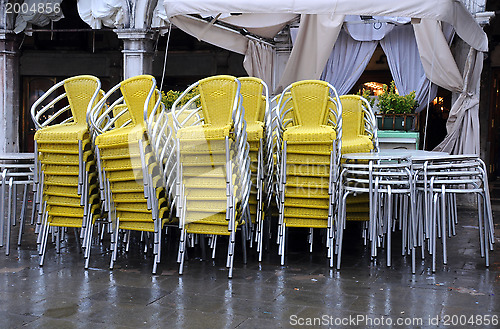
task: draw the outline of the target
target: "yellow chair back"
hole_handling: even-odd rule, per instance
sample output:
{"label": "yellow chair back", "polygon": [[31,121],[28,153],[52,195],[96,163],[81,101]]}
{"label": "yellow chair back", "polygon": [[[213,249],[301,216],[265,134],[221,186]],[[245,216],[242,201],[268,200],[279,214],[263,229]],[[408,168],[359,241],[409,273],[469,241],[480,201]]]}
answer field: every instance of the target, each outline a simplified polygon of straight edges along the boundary
{"label": "yellow chair back", "polygon": [[[86,115],[88,106],[99,85],[99,79],[93,76],[87,75],[82,75],[66,79],[64,82],[64,87],[66,94],[72,113],[74,122],[78,124],[86,124]],[[99,100],[97,96],[93,106]]]}
{"label": "yellow chair back", "polygon": [[328,112],[327,103],[329,99],[329,93],[330,89],[327,82],[316,80],[303,80],[292,84],[291,90],[295,120],[295,124],[307,127],[313,127],[325,124],[327,122]]}
{"label": "yellow chair back", "polygon": [[[283,100],[282,104],[285,104],[282,111],[280,111],[280,113],[284,113],[290,110],[288,113],[286,113],[282,119],[283,123],[284,123],[290,119],[294,119],[295,115],[294,116],[293,102],[289,99],[292,97],[290,92],[286,92],[283,96]],[[293,125],[297,125],[297,122],[293,122]]]}
{"label": "yellow chair back", "polygon": [[232,111],[237,94],[238,85],[235,77],[224,75],[220,75],[203,79],[199,81],[198,90],[199,90],[203,114],[205,123],[217,127],[226,125],[231,122]]}
{"label": "yellow chair back", "polygon": [[261,79],[256,78],[252,77],[245,77],[243,78],[239,78],[241,85],[241,94],[243,97],[243,106],[245,110],[245,115],[244,117],[247,122],[253,122],[258,121],[262,122],[264,120],[265,102],[265,96],[262,95],[264,86]]}
{"label": "yellow chair back", "polygon": [[[121,127],[130,119],[131,119],[130,113],[129,111],[125,111],[115,122],[115,127]],[[127,108],[127,105],[125,104],[119,104],[113,108],[113,116],[115,117],[121,112]]]}
{"label": "yellow chair back", "polygon": [[[155,87],[154,77],[149,75],[140,75],[124,80],[121,84],[120,90],[121,90],[125,102],[128,108],[132,121],[134,125],[139,124],[144,125],[144,105],[151,88]],[[148,114],[150,114],[157,99],[156,95],[154,94],[148,105]]]}
{"label": "yellow chair back", "polygon": [[348,139],[352,139],[357,137],[363,133],[364,127],[364,119],[363,104],[360,96],[356,95],[341,95],[340,98],[342,105],[342,137]]}

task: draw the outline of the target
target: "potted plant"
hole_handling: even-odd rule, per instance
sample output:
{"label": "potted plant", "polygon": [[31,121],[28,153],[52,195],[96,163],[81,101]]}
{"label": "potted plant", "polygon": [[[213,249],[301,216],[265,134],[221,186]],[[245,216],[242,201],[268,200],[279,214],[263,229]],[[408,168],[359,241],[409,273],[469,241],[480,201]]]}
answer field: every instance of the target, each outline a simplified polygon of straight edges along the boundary
{"label": "potted plant", "polygon": [[[171,108],[176,99],[183,93],[180,91],[169,90],[165,94],[162,90],[162,102],[165,106],[166,109],[170,111]],[[188,100],[194,97],[198,94],[197,89],[195,88],[186,95],[179,105],[183,105],[187,103]],[[197,107],[201,106],[201,102],[198,98],[193,104]]]}
{"label": "potted plant", "polygon": [[415,130],[418,128],[417,123],[417,116],[413,111],[418,107],[418,103],[415,99],[415,91],[403,96],[396,93],[394,80],[392,81],[389,88],[385,83],[383,86],[383,92],[378,97],[378,106],[380,111],[377,116],[378,128],[384,130]]}

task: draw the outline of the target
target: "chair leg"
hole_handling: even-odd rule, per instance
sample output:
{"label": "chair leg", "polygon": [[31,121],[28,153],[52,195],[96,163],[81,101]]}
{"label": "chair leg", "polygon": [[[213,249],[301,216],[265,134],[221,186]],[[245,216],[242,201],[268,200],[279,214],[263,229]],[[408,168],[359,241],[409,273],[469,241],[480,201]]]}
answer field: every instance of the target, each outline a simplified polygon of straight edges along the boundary
{"label": "chair leg", "polygon": [[186,237],[186,233],[185,229],[181,229],[181,233],[179,245],[179,275],[182,275],[183,273],[183,268],[185,256],[186,248],[186,243],[185,241]]}
{"label": "chair leg", "polygon": [[443,264],[447,265],[447,240],[446,242],[447,237],[446,220],[447,222],[446,213],[446,198],[445,187],[443,184],[441,187],[441,215],[442,237],[443,259]]}
{"label": "chair leg", "polygon": [[484,239],[484,247],[483,247],[485,255],[485,266],[489,268],[489,254],[490,236],[488,232],[489,232],[489,222],[487,218],[488,216],[488,211],[486,203],[489,201],[486,198],[485,194],[479,193],[478,193],[482,198],[483,203],[484,207],[479,207],[480,203],[478,197],[478,211],[479,215],[483,217],[484,227],[484,233],[483,231]]}
{"label": "chair leg", "polygon": [[11,224],[12,208],[12,204],[16,199],[15,195],[13,199],[12,192],[12,188],[13,180],[12,176],[9,180],[8,204],[8,206],[7,225],[6,230],[6,255],[7,257],[10,253],[10,240],[11,228],[12,222]]}
{"label": "chair leg", "polygon": [[49,230],[50,226],[46,218],[44,223],[43,230],[39,233],[42,234],[42,240],[40,254],[40,261],[39,266],[43,266],[46,249],[47,242],[48,238]]}
{"label": "chair leg", "polygon": [[111,248],[113,252],[112,252],[110,264],[110,270],[112,270],[114,266],[114,262],[116,261],[117,255],[118,244],[119,226],[119,218],[117,218],[116,221],[116,226],[115,231],[113,234],[111,244],[112,242],[112,248]]}
{"label": "chair leg", "polygon": [[340,270],[341,262],[341,257],[343,238],[343,232],[346,219],[346,200],[348,196],[349,193],[344,193],[341,200],[338,217],[339,219],[337,226],[337,237],[336,235],[337,243],[336,241],[337,247],[337,270]]}
{"label": "chair leg", "polygon": [[386,247],[387,257],[386,263],[387,261],[387,266],[390,267],[391,265],[391,255],[392,233],[392,214],[393,208],[392,201],[393,197],[390,186],[388,186],[387,189],[388,190],[387,199],[388,210],[387,215],[387,243]]}
{"label": "chair leg", "polygon": [[313,228],[310,228],[309,231],[308,239],[310,252],[311,254],[313,250]]}
{"label": "chair leg", "polygon": [[217,241],[217,237],[219,236],[215,235],[214,235],[212,239],[212,259],[215,259],[216,251]]}
{"label": "chair leg", "polygon": [[25,184],[24,186],[23,199],[21,212],[20,221],[19,231],[18,240],[18,246],[22,245],[21,244],[22,236],[24,228],[24,223],[26,212],[27,204],[28,188],[28,184]]}
{"label": "chair leg", "polygon": [[483,259],[485,256],[485,246],[486,246],[485,242],[485,238],[483,234],[483,227],[485,226],[483,222],[483,204],[481,198],[481,196],[478,192],[477,196],[478,214],[478,226],[479,230],[480,246],[480,254]]}
{"label": "chair leg", "polygon": [[437,203],[438,195],[436,192],[433,196],[433,206],[432,210],[433,212],[431,218],[431,231],[432,229],[431,238],[432,262],[432,272],[434,273],[436,270],[436,255],[437,223]]}
{"label": "chair leg", "polygon": [[247,248],[246,244],[247,236],[247,228],[244,224],[241,229],[241,234],[243,258],[243,264],[247,264]]}
{"label": "chair leg", "polygon": [[230,239],[228,248],[228,252],[229,268],[228,278],[232,278],[233,276],[234,259],[235,243],[235,241],[236,229],[234,225],[233,228],[231,232],[230,233],[229,239]]}
{"label": "chair leg", "polygon": [[84,253],[85,257],[85,263],[84,268],[87,269],[89,268],[89,263],[91,251],[91,244],[93,232],[93,223],[92,225],[93,219],[93,215],[91,212],[88,217],[89,217],[87,227],[87,233],[86,244]]}

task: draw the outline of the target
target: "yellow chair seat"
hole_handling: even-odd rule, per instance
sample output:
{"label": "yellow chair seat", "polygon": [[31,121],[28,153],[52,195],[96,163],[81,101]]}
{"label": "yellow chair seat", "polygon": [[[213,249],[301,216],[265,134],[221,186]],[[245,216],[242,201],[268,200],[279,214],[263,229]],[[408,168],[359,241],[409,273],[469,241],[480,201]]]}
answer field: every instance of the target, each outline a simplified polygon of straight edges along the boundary
{"label": "yellow chair seat", "polygon": [[368,212],[354,213],[356,212],[350,213],[348,212],[346,216],[346,220],[349,221],[369,221],[369,214]]}
{"label": "yellow chair seat", "polygon": [[[215,189],[219,189],[226,188],[226,180],[218,177],[214,178],[197,177],[194,177],[190,178],[185,178],[184,181],[186,188],[200,188]],[[207,193],[209,193],[208,190]]]}
{"label": "yellow chair seat", "polygon": [[247,140],[250,142],[257,142],[261,139],[263,138],[263,134],[264,130],[263,131],[264,124],[261,122],[258,121],[254,122],[247,122],[246,133],[247,131]]}
{"label": "yellow chair seat", "polygon": [[220,177],[225,178],[225,171],[224,167],[220,166],[214,167],[203,166],[195,167],[188,166],[184,168],[183,169],[183,176],[186,177],[206,177],[208,178],[213,177],[211,178]]}
{"label": "yellow chair seat", "polygon": [[306,165],[302,164],[298,165],[291,164],[287,164],[286,171],[287,175],[308,176],[325,177],[329,177],[329,169],[330,171],[329,165]]}
{"label": "yellow chair seat", "polygon": [[228,221],[226,219],[226,210],[217,213],[213,212],[206,212],[201,209],[187,209],[186,214],[185,220],[186,224],[195,223],[205,224],[226,225],[227,230]]}
{"label": "yellow chair seat", "polygon": [[327,199],[329,198],[328,189],[320,188],[309,188],[285,186],[285,198],[289,197],[310,198],[314,198]]}
{"label": "yellow chair seat", "polygon": [[341,153],[343,154],[352,153],[358,153],[369,152],[374,149],[373,148],[373,143],[368,136],[365,136],[361,135],[354,139],[342,139]]}
{"label": "yellow chair seat", "polygon": [[95,143],[100,149],[116,147],[127,146],[140,140],[143,139],[145,131],[145,127],[139,124],[138,125],[128,126],[121,128],[114,129],[108,132],[103,133],[96,138]]}
{"label": "yellow chair seat", "polygon": [[196,153],[207,153],[212,152],[221,153],[225,153],[225,149],[226,149],[224,140],[208,140],[201,139],[197,140],[180,140],[180,149],[181,153],[187,154]]}
{"label": "yellow chair seat", "polygon": [[287,227],[313,228],[327,228],[328,226],[328,221],[326,218],[324,219],[302,218],[286,217],[284,219],[284,223],[285,223]]}
{"label": "yellow chair seat", "polygon": [[48,218],[49,226],[62,227],[68,227],[81,228],[82,226],[83,219],[82,218],[53,215],[49,215]]}
{"label": "yellow chair seat", "polygon": [[[208,224],[200,223],[192,223],[186,224],[185,228],[187,233],[197,234],[222,235],[229,235],[230,233],[228,229],[227,221],[225,225]],[[238,223],[235,224],[238,225]]]}
{"label": "yellow chair seat", "polygon": [[336,134],[334,128],[330,126],[321,125],[319,126],[310,127],[308,126],[294,126],[286,129],[283,135],[283,139],[289,143],[309,144],[322,143],[332,143],[335,138]]}
{"label": "yellow chair seat", "polygon": [[298,207],[309,208],[328,209],[329,207],[329,199],[327,198],[310,198],[290,197],[286,197],[285,200],[285,207]]}
{"label": "yellow chair seat", "polygon": [[286,186],[302,187],[307,188],[321,188],[328,189],[329,187],[329,178],[327,177],[314,177],[294,176],[290,175],[289,177],[288,175],[286,182]]}
{"label": "yellow chair seat", "polygon": [[328,209],[316,208],[293,207],[288,206],[290,207],[285,207],[284,212],[284,214],[285,218],[289,217],[296,218],[300,218],[323,219],[327,219],[328,217]]}
{"label": "yellow chair seat", "polygon": [[211,188],[208,194],[206,189],[200,188],[190,189],[186,190],[186,196],[189,201],[189,199],[204,200],[220,200],[224,199],[225,200],[227,198],[226,193],[226,186],[222,187],[224,188]]}
{"label": "yellow chair seat", "polygon": [[191,210],[200,209],[203,211],[208,212],[212,212],[217,213],[222,211],[226,211],[227,203],[227,198],[223,198],[225,199],[205,200],[188,199],[186,203],[186,209]]}
{"label": "yellow chair seat", "polygon": [[88,138],[88,129],[85,122],[81,124],[79,123],[70,123],[51,126],[42,128],[35,133],[34,139],[39,143],[49,143],[66,144],[64,143],[73,144],[77,144],[79,140],[83,140]]}
{"label": "yellow chair seat", "polygon": [[210,166],[222,166],[226,164],[226,154],[208,154],[204,153],[196,154],[181,154],[181,164],[186,165],[203,166],[201,165]]}
{"label": "yellow chair seat", "polygon": [[286,162],[288,166],[288,164],[311,165],[330,165],[331,157],[328,153],[328,155],[324,154],[325,155],[317,154],[305,154],[287,153]]}
{"label": "yellow chair seat", "polygon": [[111,182],[127,181],[131,180],[135,180],[142,181],[143,177],[143,173],[142,170],[123,170],[119,171],[111,171],[106,173],[106,178]]}
{"label": "yellow chair seat", "polygon": [[201,125],[193,126],[182,128],[177,132],[177,138],[182,142],[188,141],[209,140],[224,140],[225,138],[230,136],[230,132],[232,128],[231,125],[221,126],[215,126],[204,124],[206,125]]}

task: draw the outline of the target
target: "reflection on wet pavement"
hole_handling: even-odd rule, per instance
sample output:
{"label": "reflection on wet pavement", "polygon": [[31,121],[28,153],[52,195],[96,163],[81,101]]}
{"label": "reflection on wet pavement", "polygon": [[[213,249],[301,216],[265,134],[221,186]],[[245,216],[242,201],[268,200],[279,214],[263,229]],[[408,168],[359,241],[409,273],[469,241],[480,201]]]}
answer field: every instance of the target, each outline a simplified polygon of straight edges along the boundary
{"label": "reflection on wet pavement", "polygon": [[[426,327],[447,327],[444,321],[464,316],[468,319],[490,319],[489,324],[477,327],[498,328],[491,320],[500,318],[500,256],[498,244],[491,254],[491,266],[487,270],[479,253],[477,222],[475,209],[462,208],[459,212],[460,216],[457,236],[448,239],[449,265],[438,264],[436,274],[430,271],[430,258],[417,263],[417,273],[413,276],[410,271],[411,259],[398,256],[398,244],[394,243],[393,267],[386,267],[383,252],[376,261],[370,261],[369,250],[363,247],[358,226],[347,227],[341,271],[330,269],[320,242],[309,254],[305,231],[291,231],[286,266],[280,266],[275,245],[265,255],[263,262],[259,264],[254,250],[249,252],[249,260],[246,265],[242,263],[241,250],[236,251],[234,278],[228,279],[225,264],[224,240],[220,244],[216,260],[201,260],[201,250],[191,249],[183,276],[177,275],[176,248],[172,242],[164,252],[158,275],[151,275],[151,259],[138,247],[132,247],[128,254],[121,250],[116,268],[112,271],[108,270],[110,253],[108,239],[101,245],[94,240],[90,270],[83,270],[83,258],[76,245],[73,234],[69,234],[58,255],[53,248],[48,248],[44,268],[39,268],[33,227],[28,226],[21,246],[11,250],[10,256],[0,255],[0,328],[34,327],[39,328],[87,328],[91,325],[117,328],[160,327],[193,328],[261,328],[290,327],[302,324],[322,324],[326,327],[348,327],[355,322],[344,322],[356,318],[358,327],[388,327],[388,322],[380,323],[381,319],[394,321],[393,327],[398,319],[413,321],[422,320],[415,326]],[[494,205],[496,218],[500,217],[500,206]],[[500,237],[500,227],[496,224],[496,238]],[[402,327],[416,327],[407,322]]]}

